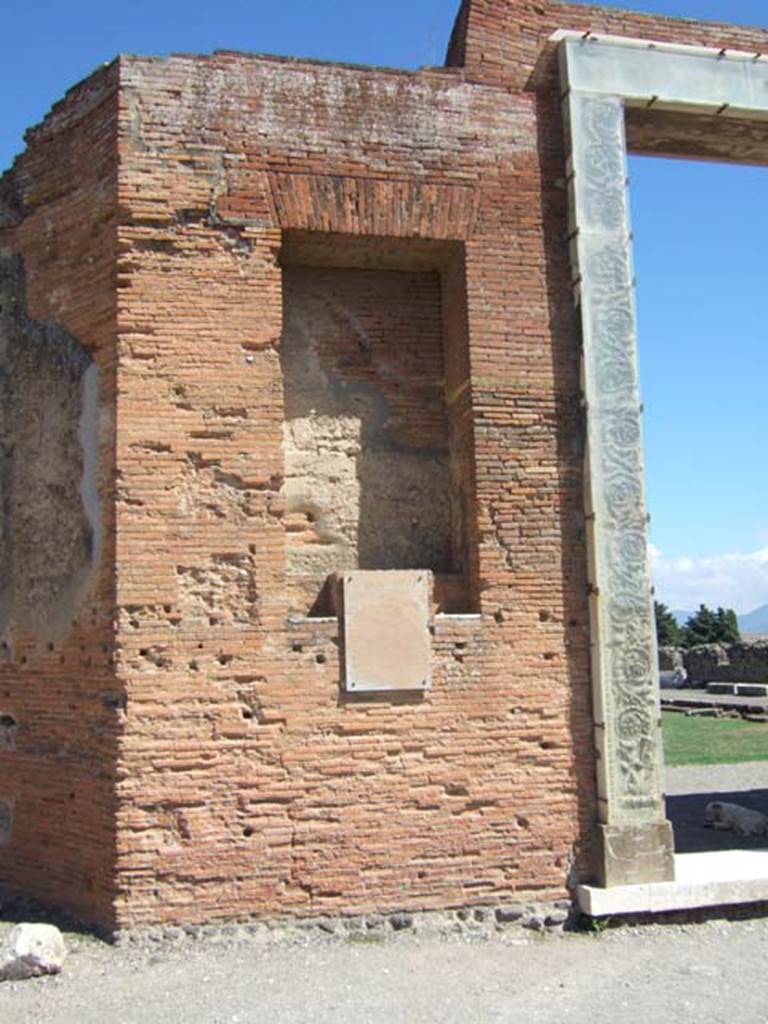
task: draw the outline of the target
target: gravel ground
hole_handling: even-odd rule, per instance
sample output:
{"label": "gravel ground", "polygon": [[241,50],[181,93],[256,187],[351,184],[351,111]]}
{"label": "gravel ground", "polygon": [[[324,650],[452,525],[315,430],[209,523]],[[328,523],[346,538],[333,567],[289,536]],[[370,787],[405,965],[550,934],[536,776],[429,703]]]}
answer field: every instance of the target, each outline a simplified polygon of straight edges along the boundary
{"label": "gravel ground", "polygon": [[768,954],[768,919],[625,927],[596,934],[509,935],[484,941],[410,935],[370,944],[321,940],[302,945],[264,947],[251,939],[222,936],[148,947],[109,947],[92,940],[68,936],[71,953],[62,976],[2,985],[0,989],[0,1021],[16,1024],[239,1024],[391,1024],[395,1022],[454,1024],[476,1021],[607,1024],[624,1018],[680,1024],[700,1021],[727,1024],[763,1024],[768,1020],[765,965]]}
{"label": "gravel ground", "polygon": [[[452,933],[421,930],[392,933],[385,939],[369,934],[280,933],[236,927],[201,930],[193,935],[145,934],[114,947],[76,931],[65,933],[70,954],[61,976],[0,984],[0,1024],[283,1024],[439,1024],[528,1020],[537,1024],[606,1024],[637,1017],[666,1024],[768,1024],[768,983],[764,979],[768,953],[768,916],[737,920],[714,919],[683,923],[655,923],[582,932],[530,932],[515,925],[497,932],[456,924]],[[669,769],[667,791],[675,798],[696,800],[727,788],[743,802],[756,791],[768,794],[768,764]],[[0,942],[13,925],[0,920]]]}
{"label": "gravel ground", "polygon": [[666,768],[666,791],[668,795],[675,795],[734,791],[763,790],[768,789],[768,761],[733,764],[727,764],[704,766],[695,765]]}

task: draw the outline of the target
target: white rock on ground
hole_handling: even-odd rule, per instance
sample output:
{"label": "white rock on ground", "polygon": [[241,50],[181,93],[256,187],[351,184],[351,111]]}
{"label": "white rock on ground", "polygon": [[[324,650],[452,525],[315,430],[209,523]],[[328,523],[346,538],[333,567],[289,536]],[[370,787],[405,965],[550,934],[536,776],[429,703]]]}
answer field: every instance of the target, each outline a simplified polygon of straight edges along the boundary
{"label": "white rock on ground", "polygon": [[0,981],[22,980],[47,974],[56,974],[61,971],[66,955],[66,947],[61,932],[54,925],[23,923],[13,929],[9,937],[7,945],[0,955]]}

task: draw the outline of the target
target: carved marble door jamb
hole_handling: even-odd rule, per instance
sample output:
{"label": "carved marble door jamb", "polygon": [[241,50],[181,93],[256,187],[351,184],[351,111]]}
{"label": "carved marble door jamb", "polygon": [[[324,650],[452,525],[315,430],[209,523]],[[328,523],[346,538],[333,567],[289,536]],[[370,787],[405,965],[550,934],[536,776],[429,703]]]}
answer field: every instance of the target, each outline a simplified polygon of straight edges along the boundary
{"label": "carved marble door jamb", "polygon": [[656,667],[656,640],[648,550],[640,403],[637,369],[635,302],[626,182],[626,157],[623,98],[568,91],[564,100],[569,179],[571,248],[575,295],[581,318],[583,350],[582,375],[586,412],[587,452],[585,504],[589,563],[591,648],[600,835],[599,881],[603,886],[670,880],[674,877],[672,829],[665,816],[662,782],[663,763]]}

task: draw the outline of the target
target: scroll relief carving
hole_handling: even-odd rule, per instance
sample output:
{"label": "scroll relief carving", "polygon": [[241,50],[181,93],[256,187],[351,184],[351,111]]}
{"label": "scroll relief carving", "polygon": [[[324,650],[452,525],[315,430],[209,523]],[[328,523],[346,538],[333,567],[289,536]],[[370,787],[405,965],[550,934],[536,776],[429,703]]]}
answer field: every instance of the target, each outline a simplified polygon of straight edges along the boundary
{"label": "scroll relief carving", "polygon": [[590,411],[590,444],[599,571],[598,587],[603,597],[601,612],[601,640],[607,705],[605,713],[613,798],[623,810],[655,809],[659,806],[658,769],[659,756],[654,669],[654,628],[647,549],[640,414],[636,361],[635,318],[625,194],[623,118],[621,101],[613,98],[574,97],[580,131],[576,161],[579,179],[578,189],[579,227],[590,239],[580,245],[581,272],[584,285],[585,355]]}
{"label": "scroll relief carving", "polygon": [[585,149],[583,170],[585,174],[584,198],[585,204],[582,215],[586,222],[584,226],[590,230],[622,231],[625,226],[624,133],[622,103],[612,98],[581,97],[579,101],[581,126]]}

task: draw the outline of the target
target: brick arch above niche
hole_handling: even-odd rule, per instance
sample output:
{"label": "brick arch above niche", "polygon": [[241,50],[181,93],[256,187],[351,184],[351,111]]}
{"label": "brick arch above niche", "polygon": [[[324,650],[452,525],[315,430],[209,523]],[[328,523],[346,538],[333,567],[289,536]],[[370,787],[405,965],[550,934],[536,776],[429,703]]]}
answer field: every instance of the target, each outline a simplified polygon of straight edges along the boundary
{"label": "brick arch above niche", "polygon": [[282,229],[385,236],[464,240],[471,238],[476,214],[477,192],[473,186],[443,185],[404,180],[391,180],[331,175],[270,173],[269,178],[277,222]]}

